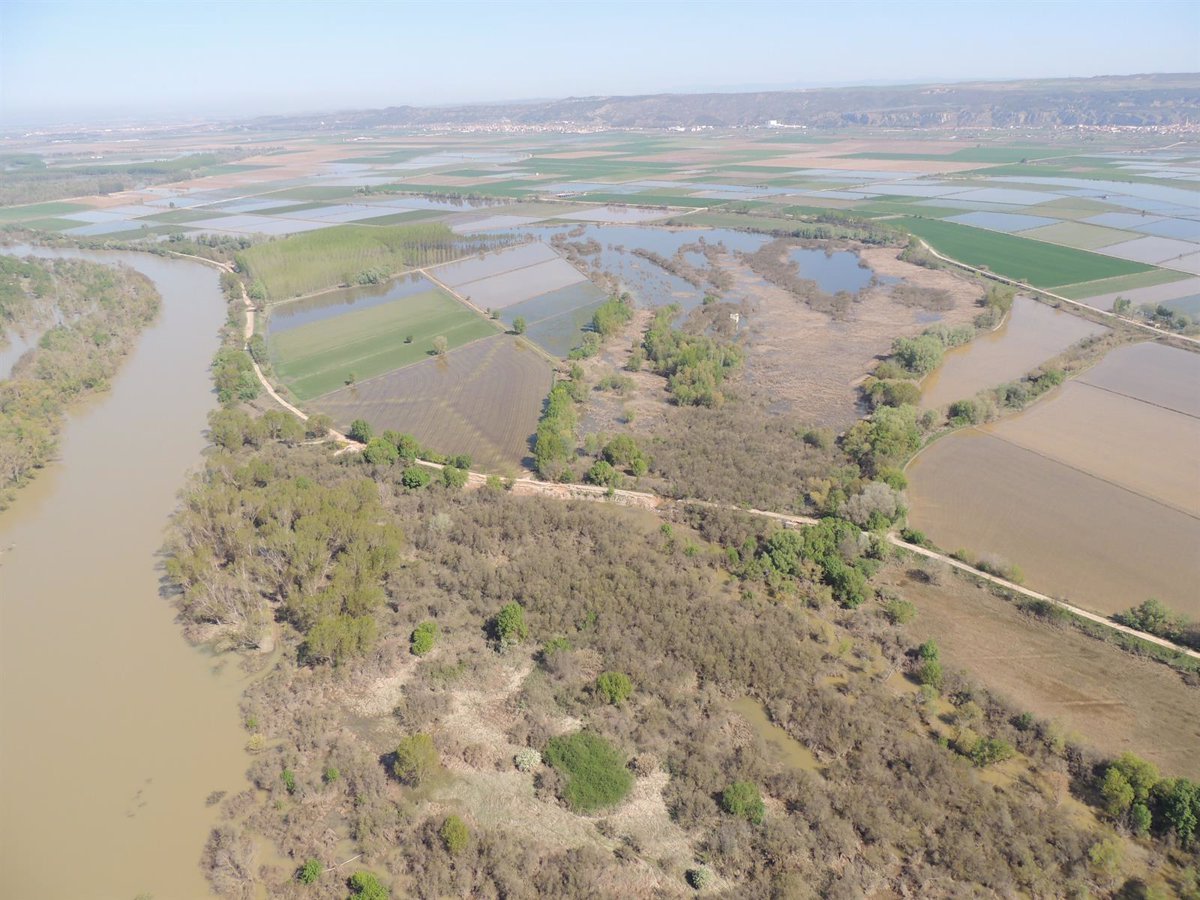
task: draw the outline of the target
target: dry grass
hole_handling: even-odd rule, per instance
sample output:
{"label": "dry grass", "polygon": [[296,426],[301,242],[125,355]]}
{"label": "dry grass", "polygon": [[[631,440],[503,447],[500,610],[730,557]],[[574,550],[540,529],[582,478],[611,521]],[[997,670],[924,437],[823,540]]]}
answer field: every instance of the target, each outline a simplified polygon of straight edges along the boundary
{"label": "dry grass", "polygon": [[907,628],[914,644],[931,637],[937,641],[944,660],[1016,707],[1042,718],[1058,720],[1087,744],[1109,756],[1129,750],[1155,762],[1167,772],[1196,778],[1200,773],[1200,693],[1167,666],[1133,657],[1114,646],[1089,637],[1069,627],[1053,625],[1021,612],[1016,605],[959,579],[947,576],[940,585],[909,578],[902,566],[891,566],[880,575],[880,584],[892,587],[917,606],[918,616]]}

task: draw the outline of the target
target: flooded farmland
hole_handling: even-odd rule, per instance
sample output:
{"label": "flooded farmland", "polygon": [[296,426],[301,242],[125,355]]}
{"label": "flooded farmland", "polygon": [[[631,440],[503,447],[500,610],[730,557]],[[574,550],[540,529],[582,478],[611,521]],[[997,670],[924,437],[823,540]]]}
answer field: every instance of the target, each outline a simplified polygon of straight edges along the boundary
{"label": "flooded farmland", "polygon": [[197,862],[217,810],[204,802],[212,790],[242,790],[247,762],[237,703],[244,681],[232,662],[215,660],[186,644],[159,589],[158,549],[188,468],[199,463],[207,412],[215,406],[208,368],[225,310],[215,271],[195,263],[135,254],[46,252],[109,263],[125,262],[151,278],[164,298],[164,308],[115,377],[111,390],[74,409],[67,417],[57,460],[0,515],[0,621],[0,792],[6,798],[0,820],[0,863],[4,896],[58,898],[204,897],[209,894]]}
{"label": "flooded farmland", "polygon": [[932,409],[944,407],[958,400],[970,398],[980,391],[1017,379],[1082,338],[1107,331],[1105,327],[1050,307],[1026,296],[1016,296],[1010,315],[998,330],[979,334],[969,343],[946,353],[942,365],[922,382],[922,406]]}
{"label": "flooded farmland", "polygon": [[406,297],[435,290],[433,283],[419,274],[400,275],[381,285],[366,285],[326,292],[313,296],[276,304],[270,308],[267,326],[268,335],[274,335],[304,325],[337,317],[347,312],[363,310],[382,305]]}
{"label": "flooded farmland", "polygon": [[1188,616],[1200,617],[1200,553],[1200,403],[1194,386],[1200,383],[1200,355],[1150,342],[1118,348],[1093,368],[1022,413],[980,428],[956,432],[927,448],[910,464],[910,521],[946,550],[964,548],[978,554],[995,554],[1021,567],[1030,586],[1103,613],[1116,612],[1154,596]]}

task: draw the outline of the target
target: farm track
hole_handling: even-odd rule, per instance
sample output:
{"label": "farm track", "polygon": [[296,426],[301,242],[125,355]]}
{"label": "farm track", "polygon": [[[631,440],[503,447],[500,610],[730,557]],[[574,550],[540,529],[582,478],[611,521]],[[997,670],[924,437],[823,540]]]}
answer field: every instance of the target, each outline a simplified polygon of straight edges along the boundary
{"label": "farm track", "polygon": [[1136,327],[1152,333],[1157,336],[1170,338],[1190,345],[1200,350],[1200,338],[1191,337],[1175,333],[1141,321],[1096,308],[1080,301],[1073,300],[1045,289],[1034,287],[987,270],[980,269],[940,253],[922,239],[918,238],[921,244],[931,255],[949,264],[989,279],[995,280],[1034,294],[1038,294],[1112,320]]}
{"label": "farm track", "polygon": [[[592,485],[555,483],[524,477],[510,482],[513,494],[547,496],[562,500],[582,499],[614,502],[621,505],[653,510],[669,505],[678,506],[690,505],[738,511],[779,522],[790,528],[812,527],[820,522],[815,518],[695,500],[674,500],[651,493],[618,489],[614,490]],[[1082,619],[1200,661],[1200,653],[1163,638],[1115,622],[1101,615],[979,570],[945,554],[907,543],[895,534],[889,533],[886,540],[894,546],[929,559],[937,560],[972,576],[1027,598],[1050,604]],[[281,397],[274,389],[251,356],[253,368],[262,386],[273,399],[304,422],[309,416]],[[1024,288],[1020,283],[983,271],[941,255],[925,244],[926,248],[938,258],[986,277],[993,278]],[[247,316],[244,337],[247,346],[254,332],[254,307],[243,285],[242,296]],[[363,446],[341,433],[330,429],[330,439],[343,445],[336,453],[359,452]],[[1183,337],[1117,315],[1100,311],[1107,317],[1172,337]],[[476,489],[487,485],[488,475],[470,470],[467,486]],[[224,271],[233,271],[233,267],[195,256],[175,254],[214,266]],[[1084,304],[1044,291],[1040,292],[1056,299],[1097,312]],[[440,464],[417,459],[417,464],[439,472],[445,467]],[[1199,347],[1200,339],[1182,338]]]}

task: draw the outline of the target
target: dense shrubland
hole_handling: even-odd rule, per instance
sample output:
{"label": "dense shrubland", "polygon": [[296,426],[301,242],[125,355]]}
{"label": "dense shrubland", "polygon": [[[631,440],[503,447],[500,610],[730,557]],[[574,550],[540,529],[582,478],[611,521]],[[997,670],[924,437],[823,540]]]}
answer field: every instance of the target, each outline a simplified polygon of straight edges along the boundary
{"label": "dense shrubland", "polygon": [[[1044,724],[1018,716],[940,665],[935,647],[909,647],[889,621],[896,597],[875,599],[868,577],[886,549],[840,519],[791,532],[740,512],[695,507],[674,526],[610,506],[480,491],[404,490],[389,468],[375,470],[315,448],[271,444],[213,454],[177,522],[171,572],[190,571],[180,602],[186,616],[211,597],[199,585],[250,585],[283,650],[269,673],[250,684],[245,712],[263,741],[251,774],[260,791],[228,799],[212,850],[226,876],[245,867],[239,840],[248,831],[264,834],[296,861],[338,862],[324,830],[328,821],[344,821],[359,862],[399,897],[480,894],[586,896],[600,883],[616,894],[684,893],[689,872],[708,871],[736,891],[762,888],[786,894],[800,884],[826,896],[858,896],[885,888],[922,895],[1017,894],[1076,895],[1121,885],[1125,843],[1060,803],[1069,783],[1086,799],[1102,790],[1107,771]],[[525,831],[471,804],[455,808],[468,832],[446,827],[445,805],[428,803],[461,780],[491,784],[498,770],[530,781],[520,804],[620,811],[627,786],[663,776],[663,801],[689,850],[664,856],[597,819],[586,841]],[[747,695],[763,701],[772,719],[817,756],[819,772],[795,771],[737,736],[725,699]],[[516,694],[496,701],[507,731],[499,746],[461,736],[455,718],[479,685],[516,673]],[[1167,839],[1148,850],[1161,856],[1184,839],[1191,793],[1172,782],[1154,794],[1151,831]],[[311,624],[360,613],[374,622],[375,642],[334,641],[342,655],[313,653]],[[347,727],[350,706],[402,671],[396,710],[369,729]],[[410,650],[418,625],[437,622],[437,645],[420,657]],[[217,530],[212,554],[196,554],[184,536]],[[998,765],[1013,777],[985,782],[974,773]],[[912,687],[896,689],[892,672],[907,672]],[[272,896],[301,896],[280,881]],[[320,880],[333,897],[342,883]]]}
{"label": "dense shrubland", "polygon": [[54,322],[41,336],[36,347],[19,360],[9,377],[0,382],[0,507],[10,493],[53,457],[64,411],[75,399],[107,388],[123,357],[133,348],[139,333],[156,316],[161,300],[148,281],[133,271],[71,260],[31,261],[4,267],[4,313],[35,327]]}

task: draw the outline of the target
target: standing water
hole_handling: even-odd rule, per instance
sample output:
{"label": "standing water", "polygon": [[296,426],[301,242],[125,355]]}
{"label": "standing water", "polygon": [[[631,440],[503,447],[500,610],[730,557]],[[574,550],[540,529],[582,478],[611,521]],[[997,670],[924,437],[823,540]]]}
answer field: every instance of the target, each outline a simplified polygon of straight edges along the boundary
{"label": "standing water", "polygon": [[67,415],[59,456],[0,518],[0,896],[64,898],[204,897],[210,894],[197,862],[218,810],[205,804],[210,792],[243,790],[246,762],[237,704],[244,678],[230,661],[208,657],[184,642],[169,604],[161,597],[159,547],[188,470],[199,463],[207,414],[215,405],[208,369],[225,309],[216,272],[198,263],[130,253],[7,249],[3,252],[79,258],[109,264],[124,262],[152,279],[164,300],[161,315],[144,333],[106,392]]}

